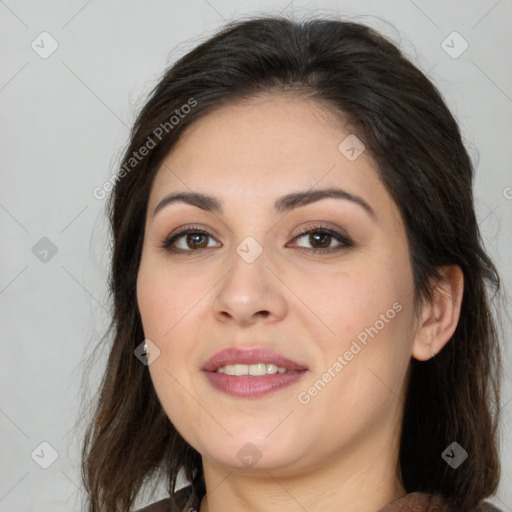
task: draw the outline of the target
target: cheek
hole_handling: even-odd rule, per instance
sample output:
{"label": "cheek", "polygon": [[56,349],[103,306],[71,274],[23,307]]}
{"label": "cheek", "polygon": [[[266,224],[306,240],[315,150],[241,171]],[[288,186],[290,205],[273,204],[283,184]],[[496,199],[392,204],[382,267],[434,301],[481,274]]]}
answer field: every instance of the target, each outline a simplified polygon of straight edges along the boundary
{"label": "cheek", "polygon": [[137,286],[137,299],[145,337],[153,342],[160,349],[159,357],[152,362],[149,368],[157,393],[163,401],[164,406],[174,403],[168,397],[177,391],[178,382],[184,382],[187,378],[187,365],[192,347],[190,340],[190,326],[189,321],[195,316],[188,306],[189,314],[187,315],[187,301],[183,293],[177,293],[175,279],[172,284],[167,276],[157,269],[157,265],[147,265],[142,267],[138,277]]}
{"label": "cheek", "polygon": [[141,262],[137,280],[137,301],[145,335],[154,341],[165,344],[174,332],[176,326],[187,316],[204,292],[203,287],[200,287],[198,281],[178,275],[164,263],[149,258]]}
{"label": "cheek", "polygon": [[[394,393],[399,394],[410,356],[412,340],[411,332],[412,306],[412,275],[405,270],[409,267],[398,262],[394,265],[390,259],[373,265],[366,262],[351,266],[350,271],[332,275],[328,283],[320,280],[315,288],[310,281],[304,282],[299,293],[303,293],[307,304],[330,332],[323,326],[315,327],[322,364],[316,368],[316,378],[331,370],[336,376],[334,385],[329,385],[333,394],[330,398],[342,396],[354,407],[372,403]],[[341,363],[344,369],[336,371],[333,366],[336,362]],[[351,390],[347,396],[347,389]]]}
{"label": "cheek", "polygon": [[137,303],[144,331],[145,336],[150,339],[156,338],[159,331],[158,326],[158,319],[162,318],[159,310],[163,310],[169,299],[168,295],[161,283],[157,278],[157,273],[143,257],[141,263],[138,274],[136,291],[137,299]]}
{"label": "cheek", "polygon": [[196,316],[202,313],[197,301],[204,293],[204,289],[198,289],[198,281],[186,280],[188,286],[183,286],[178,276],[163,267],[161,262],[142,259],[137,280],[137,301],[145,337],[153,342],[160,351],[159,355],[148,367],[157,394],[168,415],[173,418],[176,407],[182,410],[187,401],[183,389],[190,389],[190,370],[189,366],[194,348],[193,339],[193,325],[200,325],[200,319]]}
{"label": "cheek", "polygon": [[322,276],[317,274],[314,278],[299,276],[293,292],[308,306],[310,312],[307,316],[316,322],[320,320],[326,329],[322,339],[328,340],[331,346],[336,339],[342,344],[349,338],[354,338],[366,329],[376,325],[378,331],[389,331],[392,324],[397,327],[396,319],[400,316],[397,310],[402,308],[394,303],[403,304],[411,299],[408,297],[410,286],[409,280],[405,274],[378,266],[361,263],[359,266],[351,265],[349,270]]}
{"label": "cheek", "polygon": [[[193,423],[200,420],[197,409],[192,406],[194,402],[185,390],[192,390],[188,365],[192,348],[187,339],[187,316],[183,316],[181,294],[179,298],[171,286],[159,276],[154,279],[148,273],[142,272],[138,281],[137,292],[139,308],[145,337],[151,340],[159,349],[159,356],[147,367],[157,396],[166,414],[180,432],[186,432]],[[185,417],[185,424],[182,424]]]}

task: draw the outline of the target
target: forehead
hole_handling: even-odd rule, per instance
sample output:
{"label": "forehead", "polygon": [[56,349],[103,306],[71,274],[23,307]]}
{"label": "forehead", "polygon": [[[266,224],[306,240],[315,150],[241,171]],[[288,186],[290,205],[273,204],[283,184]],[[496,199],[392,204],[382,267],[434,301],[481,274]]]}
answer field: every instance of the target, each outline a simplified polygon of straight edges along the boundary
{"label": "forehead", "polygon": [[376,165],[365,151],[355,159],[347,158],[345,141],[355,136],[323,104],[295,96],[280,94],[270,94],[217,108],[189,126],[161,166],[154,182],[149,207],[153,207],[164,196],[173,190],[201,192],[215,195],[229,203],[237,202],[240,207],[272,205],[274,198],[296,190],[332,187],[340,187],[373,203],[376,210],[385,207],[390,199],[376,171]]}

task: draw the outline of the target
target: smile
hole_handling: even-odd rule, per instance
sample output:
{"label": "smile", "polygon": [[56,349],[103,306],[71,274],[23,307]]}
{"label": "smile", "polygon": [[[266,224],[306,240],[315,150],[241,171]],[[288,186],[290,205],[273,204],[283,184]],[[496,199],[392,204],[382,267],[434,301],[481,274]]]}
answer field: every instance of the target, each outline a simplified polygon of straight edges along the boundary
{"label": "smile", "polygon": [[208,360],[202,367],[202,371],[210,385],[218,391],[231,396],[241,398],[258,398],[292,385],[301,379],[309,371],[306,367],[271,350],[263,348],[243,349],[228,348],[217,353]]}
{"label": "smile", "polygon": [[272,375],[278,373],[282,374],[287,372],[286,368],[269,363],[258,363],[254,364],[231,364],[219,367],[217,370],[218,373],[223,373],[228,375],[241,376],[249,375],[254,376]]}

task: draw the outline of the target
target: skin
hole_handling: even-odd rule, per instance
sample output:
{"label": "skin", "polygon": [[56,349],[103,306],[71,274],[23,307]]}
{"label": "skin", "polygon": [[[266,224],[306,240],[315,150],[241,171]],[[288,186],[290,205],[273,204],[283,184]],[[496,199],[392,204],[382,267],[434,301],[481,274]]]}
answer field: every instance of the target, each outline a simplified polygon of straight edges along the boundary
{"label": "skin", "polygon": [[[419,311],[413,309],[413,281],[407,237],[399,211],[375,171],[375,164],[365,151],[352,162],[337,148],[349,133],[320,103],[275,93],[219,108],[192,124],[166,159],[156,177],[149,200],[144,243],[137,285],[137,298],[145,335],[161,352],[148,368],[163,408],[180,433],[202,455],[207,491],[199,512],[244,511],[375,511],[405,494],[397,467],[399,438],[410,357],[425,360],[441,350],[454,331],[459,315],[463,281],[459,267],[447,267],[430,303],[424,303]],[[250,348],[266,346],[308,367],[308,373],[296,384],[256,399],[233,398],[214,389],[200,370],[206,360],[226,347]],[[402,307],[367,343],[306,405],[298,400],[298,393],[306,391],[348,350],[359,334],[382,318],[395,303]],[[328,198],[277,215],[272,209],[276,198],[296,191],[325,188],[335,186],[363,199],[372,207],[375,217],[353,201]],[[224,204],[222,216],[182,202],[170,204],[153,216],[154,208],[169,192],[200,192],[217,197]],[[162,240],[182,226],[196,225],[211,235],[187,242],[186,235],[174,243],[185,252],[174,253],[161,247]],[[344,247],[334,238],[318,241],[299,232],[320,223],[349,236],[354,247]],[[253,237],[264,251],[250,264],[235,251],[247,236]],[[259,460],[249,468],[237,455],[248,442],[256,446]],[[342,246],[339,252],[321,253],[324,247]]]}

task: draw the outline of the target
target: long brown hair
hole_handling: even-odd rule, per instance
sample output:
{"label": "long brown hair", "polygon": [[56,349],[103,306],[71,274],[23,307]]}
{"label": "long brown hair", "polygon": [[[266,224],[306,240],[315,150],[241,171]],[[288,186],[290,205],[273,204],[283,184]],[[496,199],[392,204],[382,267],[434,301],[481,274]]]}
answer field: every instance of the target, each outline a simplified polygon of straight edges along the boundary
{"label": "long brown hair", "polygon": [[[94,414],[83,443],[82,475],[89,499],[89,511],[128,511],[144,484],[157,475],[164,477],[172,494],[180,469],[190,481],[202,481],[201,456],[179,435],[159,403],[147,369],[134,355],[134,350],[144,339],[136,298],[136,286],[149,193],[157,170],[186,128],[216,107],[276,89],[320,101],[348,124],[377,163],[380,177],[403,215],[410,247],[416,302],[430,297],[430,285],[441,265],[454,264],[462,268],[465,280],[461,317],[452,339],[430,362],[412,361],[401,436],[399,463],[402,481],[407,492],[422,491],[442,494],[459,509],[470,508],[496,490],[500,472],[497,443],[501,367],[497,323],[491,300],[499,289],[499,276],[482,245],[473,204],[473,168],[456,123],[435,86],[389,41],[368,26],[331,19],[291,20],[280,17],[261,17],[233,22],[178,60],[162,77],[136,120],[108,206],[113,242],[110,283],[114,309],[110,329],[111,347]],[[468,451],[468,459],[455,471],[440,455],[454,441]]]}

